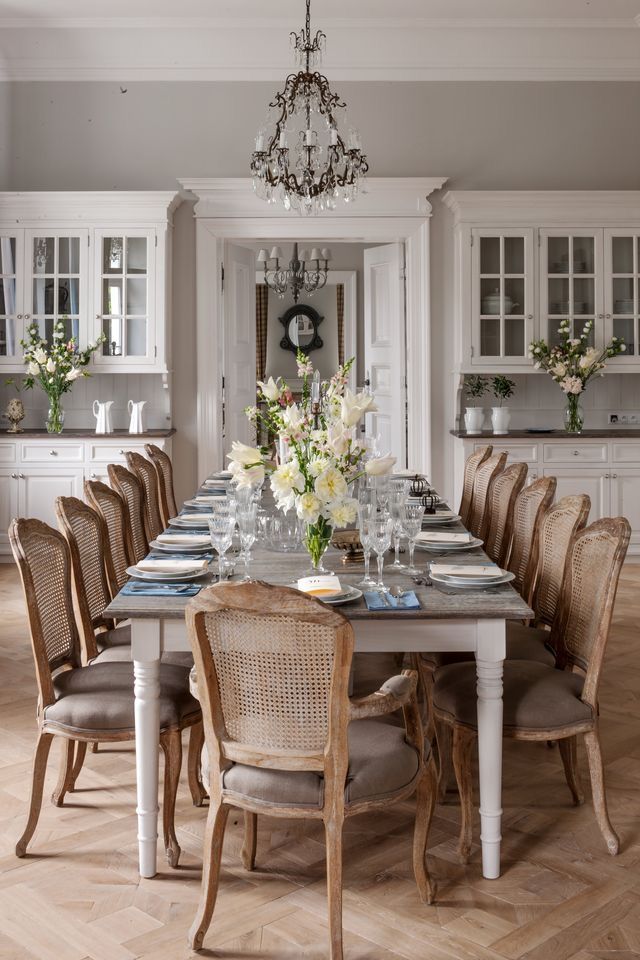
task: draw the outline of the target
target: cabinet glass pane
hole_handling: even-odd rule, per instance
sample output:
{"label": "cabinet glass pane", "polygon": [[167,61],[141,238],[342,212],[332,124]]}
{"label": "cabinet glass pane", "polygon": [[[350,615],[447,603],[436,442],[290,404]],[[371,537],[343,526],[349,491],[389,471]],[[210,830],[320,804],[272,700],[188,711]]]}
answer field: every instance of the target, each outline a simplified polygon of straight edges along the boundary
{"label": "cabinet glass pane", "polygon": [[525,291],[524,286],[524,278],[507,278],[504,282],[505,295],[504,300],[504,311],[506,315],[524,315],[524,295]]}
{"label": "cabinet glass pane", "polygon": [[[53,339],[54,327],[59,319],[54,317],[38,318],[34,318],[38,325],[42,338],[52,343]],[[74,336],[77,341],[79,334],[79,322],[77,318],[63,317],[59,318],[64,324],[64,339],[67,340]]]}
{"label": "cabinet glass pane", "polygon": [[500,237],[480,237],[480,270],[481,274],[500,274]]}
{"label": "cabinet glass pane", "polygon": [[0,273],[6,275],[15,274],[16,270],[15,260],[16,254],[16,242],[14,237],[0,237]]}
{"label": "cabinet glass pane", "polygon": [[482,356],[500,356],[500,322],[499,318],[493,319],[486,319],[482,318],[480,322],[480,351]]}
{"label": "cabinet glass pane", "polygon": [[145,274],[147,271],[147,237],[131,237],[127,239],[127,274]]}
{"label": "cabinet glass pane", "polygon": [[102,350],[103,356],[121,356],[123,343],[123,322],[122,318],[105,318],[103,321],[103,332],[106,338]]}
{"label": "cabinet glass pane", "polygon": [[127,355],[132,356],[145,356],[147,352],[146,343],[146,333],[147,323],[145,318],[127,318],[126,329],[126,345]]}
{"label": "cabinet glass pane", "polygon": [[548,289],[549,293],[548,298],[548,309],[550,314],[555,315],[565,314],[569,312],[569,281],[565,278],[550,278],[548,282]]}
{"label": "cabinet glass pane", "polygon": [[55,280],[51,279],[40,278],[33,280],[33,304],[32,308],[34,314],[52,314],[54,311]]}
{"label": "cabinet glass pane", "polygon": [[623,338],[626,345],[628,354],[635,354],[636,350],[636,340],[635,336],[636,320],[632,317],[624,318],[618,317],[613,319],[613,335],[619,338]]}
{"label": "cabinet glass pane", "polygon": [[52,274],[55,269],[55,238],[51,237],[37,237],[33,239],[33,274]]}
{"label": "cabinet glass pane", "polygon": [[548,273],[563,273],[565,274],[569,272],[569,241],[568,237],[557,237],[553,236],[548,238]]}
{"label": "cabinet glass pane", "polygon": [[634,296],[634,281],[633,277],[625,278],[618,277],[613,279],[613,308],[615,314],[633,314],[635,309]]}
{"label": "cabinet glass pane", "polygon": [[5,278],[0,280],[0,314],[15,314],[16,310],[16,283],[15,278]]}
{"label": "cabinet glass pane", "polygon": [[61,274],[78,274],[80,269],[79,263],[80,259],[80,242],[78,237],[62,237],[58,239],[59,249],[59,255],[58,272]]}
{"label": "cabinet glass pane", "polygon": [[594,273],[595,269],[595,242],[593,237],[573,237],[573,273]]}
{"label": "cabinet glass pane", "polygon": [[560,337],[559,332],[560,322],[562,318],[555,318],[549,322],[549,334],[548,341],[550,346],[557,346],[560,342]]}
{"label": "cabinet glass pane", "polygon": [[126,282],[126,291],[127,299],[126,304],[127,314],[138,315],[145,315],[147,311],[147,304],[146,287],[147,283],[146,278],[128,278]]}
{"label": "cabinet glass pane", "polygon": [[612,270],[614,274],[627,273],[633,273],[634,269],[633,246],[633,237],[612,237]]}
{"label": "cabinet glass pane", "polygon": [[525,353],[525,328],[523,319],[515,319],[507,318],[505,321],[505,356],[523,356]]}
{"label": "cabinet glass pane", "polygon": [[11,317],[0,317],[0,356],[12,356],[16,354],[15,320]]}
{"label": "cabinet glass pane", "polygon": [[123,283],[122,279],[106,278],[103,281],[103,286],[102,313],[109,314],[119,315],[123,314]]}
{"label": "cabinet glass pane", "polygon": [[79,311],[79,278],[63,278],[58,280],[58,301],[57,310],[59,314],[77,314]]}
{"label": "cabinet glass pane", "polygon": [[595,279],[591,278],[574,278],[574,300],[573,309],[574,315],[592,315],[595,313],[594,292]]}
{"label": "cabinet glass pane", "polygon": [[506,274],[524,274],[524,254],[525,242],[524,237],[504,237],[504,270]]}
{"label": "cabinet glass pane", "polygon": [[103,273],[108,274],[122,274],[124,270],[124,237],[103,237]]}
{"label": "cabinet glass pane", "polygon": [[[579,338],[583,333],[585,324],[588,319],[593,321],[593,317],[589,318],[576,317],[572,324],[572,337]],[[587,341],[588,346],[593,346],[595,339],[594,328],[592,326]]]}
{"label": "cabinet glass pane", "polygon": [[481,281],[481,313],[485,315],[500,315],[501,309],[501,302],[500,283],[493,278],[483,278]]}

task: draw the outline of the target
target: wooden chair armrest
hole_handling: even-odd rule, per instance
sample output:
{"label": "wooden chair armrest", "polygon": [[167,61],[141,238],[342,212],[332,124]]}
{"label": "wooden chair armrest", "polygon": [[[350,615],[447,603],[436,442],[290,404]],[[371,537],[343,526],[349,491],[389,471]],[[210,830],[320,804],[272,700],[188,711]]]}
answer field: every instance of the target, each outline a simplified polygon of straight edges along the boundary
{"label": "wooden chair armrest", "polygon": [[415,697],[417,688],[418,674],[416,670],[404,670],[401,674],[390,678],[383,683],[379,690],[365,697],[356,699],[350,699],[350,709],[349,720],[380,716],[394,712],[407,704]]}

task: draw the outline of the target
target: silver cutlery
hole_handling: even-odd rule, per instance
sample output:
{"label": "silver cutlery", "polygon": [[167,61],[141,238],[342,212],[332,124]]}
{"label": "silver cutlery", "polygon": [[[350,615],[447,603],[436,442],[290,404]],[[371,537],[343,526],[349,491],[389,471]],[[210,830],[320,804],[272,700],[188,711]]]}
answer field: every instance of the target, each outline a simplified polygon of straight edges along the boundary
{"label": "silver cutlery", "polygon": [[143,591],[151,589],[156,590],[166,590],[175,593],[181,593],[190,590],[194,584],[174,585],[147,582],[139,584],[136,583],[130,584],[129,590],[144,592]]}

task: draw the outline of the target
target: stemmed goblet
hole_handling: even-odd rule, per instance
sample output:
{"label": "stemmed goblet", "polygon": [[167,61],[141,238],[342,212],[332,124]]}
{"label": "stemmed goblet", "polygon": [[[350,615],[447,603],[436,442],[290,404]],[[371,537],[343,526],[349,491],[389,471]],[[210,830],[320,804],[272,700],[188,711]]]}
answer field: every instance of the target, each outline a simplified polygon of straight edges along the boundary
{"label": "stemmed goblet", "polygon": [[408,538],[409,544],[409,565],[403,571],[410,576],[420,575],[422,571],[414,566],[414,555],[416,539],[421,530],[424,511],[422,504],[405,504],[402,513],[401,524],[404,535]]}
{"label": "stemmed goblet", "polygon": [[386,514],[377,514],[375,517],[368,520],[367,525],[368,533],[371,545],[376,554],[377,558],[378,579],[376,585],[376,589],[381,593],[386,593],[387,589],[384,584],[382,576],[384,561],[384,555],[390,546],[393,526],[393,519]]}
{"label": "stemmed goblet", "polygon": [[256,539],[256,533],[258,504],[254,502],[241,507],[237,519],[245,571],[243,580],[248,581],[251,579],[249,575],[249,564],[251,557],[251,549]]}
{"label": "stemmed goblet", "polygon": [[358,523],[360,540],[363,548],[364,566],[364,577],[357,585],[369,590],[375,588],[376,582],[370,577],[370,559],[372,546],[368,528],[368,523],[374,514],[375,506],[371,503],[364,503],[360,502],[359,507]]}
{"label": "stemmed goblet", "polygon": [[235,516],[230,516],[227,514],[220,514],[208,520],[211,540],[212,544],[218,555],[218,577],[221,583],[223,579],[224,561],[224,557],[231,545],[235,528]]}

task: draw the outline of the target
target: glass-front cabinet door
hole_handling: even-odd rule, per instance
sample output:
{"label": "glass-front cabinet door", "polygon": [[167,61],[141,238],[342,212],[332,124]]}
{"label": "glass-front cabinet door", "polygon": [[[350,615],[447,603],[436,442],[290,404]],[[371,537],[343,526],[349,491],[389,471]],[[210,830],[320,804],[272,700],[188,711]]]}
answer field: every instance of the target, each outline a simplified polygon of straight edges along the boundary
{"label": "glass-front cabinet door", "polygon": [[80,348],[86,346],[88,305],[87,300],[87,260],[89,236],[88,230],[57,231],[45,229],[41,231],[27,231],[25,236],[26,252],[26,279],[24,324],[25,328],[33,322],[37,323],[42,337],[51,343],[55,323],[63,319],[66,338],[75,337]]}
{"label": "glass-front cabinet door", "polygon": [[127,367],[153,364],[155,359],[154,282],[155,231],[111,231],[96,231],[95,239],[96,257],[96,335],[101,332],[106,336],[100,357],[96,356],[97,363],[110,366],[123,365]]}
{"label": "glass-front cabinet door", "polygon": [[533,306],[534,284],[533,229],[496,230],[474,229],[472,235],[472,340],[471,361],[475,364],[489,363],[500,365],[529,364],[528,347],[533,335]]}
{"label": "glass-front cabinet door", "polygon": [[604,234],[605,254],[604,285],[605,339],[608,343],[612,336],[623,338],[626,345],[626,352],[608,362],[618,365],[638,364],[640,353],[639,331],[640,321],[640,229],[632,230],[608,230]]}
{"label": "glass-front cabinet door", "polygon": [[24,336],[22,299],[23,291],[21,281],[23,250],[23,231],[14,232],[0,231],[0,365],[15,366],[16,362],[20,362],[23,353],[20,341]]}
{"label": "glass-front cabinet door", "polygon": [[540,230],[540,319],[541,337],[553,346],[559,343],[558,329],[562,320],[570,319],[572,336],[578,337],[582,334],[586,322],[591,320],[593,325],[589,337],[589,344],[601,344],[603,340],[602,283],[602,231],[576,230]]}

